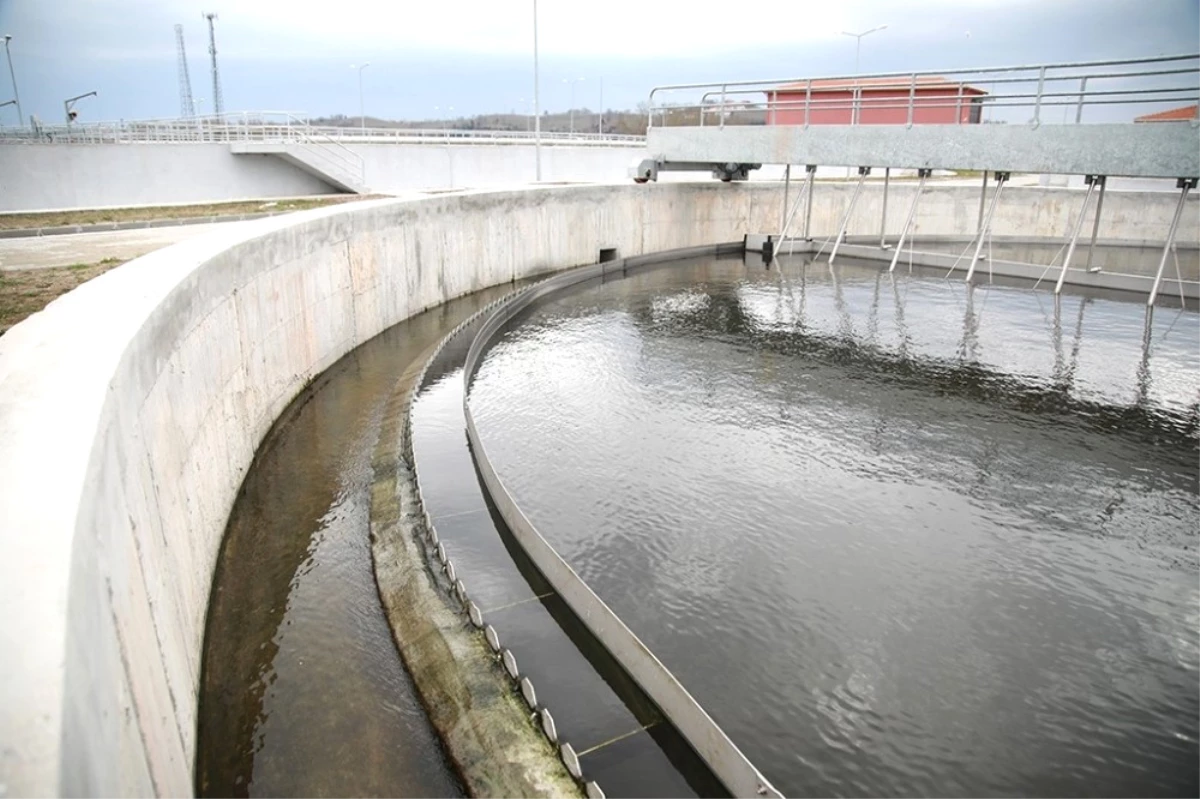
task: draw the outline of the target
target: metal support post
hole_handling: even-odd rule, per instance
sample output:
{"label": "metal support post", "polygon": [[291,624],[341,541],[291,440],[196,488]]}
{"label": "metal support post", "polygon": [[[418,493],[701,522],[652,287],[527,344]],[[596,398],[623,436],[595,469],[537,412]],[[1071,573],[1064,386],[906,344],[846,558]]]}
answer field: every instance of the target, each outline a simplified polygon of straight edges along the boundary
{"label": "metal support post", "polygon": [[918,201],[925,185],[926,180],[931,174],[931,169],[919,169],[919,182],[897,244],[888,271],[892,273],[895,269],[906,239],[914,220]]}
{"label": "metal support post", "polygon": [[796,213],[805,197],[805,188],[811,188],[812,178],[812,172],[808,172],[805,179],[807,186],[802,186],[801,190],[789,213],[785,204],[785,218],[781,228],[781,232],[778,240],[772,249],[772,256],[778,255],[784,240],[786,239]]}
{"label": "metal support post", "polygon": [[815,190],[815,173],[818,165],[810,164],[806,166],[807,175],[806,179],[808,184],[807,189],[805,222],[802,237],[807,241],[811,240],[810,230],[811,224],[813,194]]}
{"label": "metal support post", "polygon": [[890,167],[885,167],[885,174],[883,188],[880,237],[880,249],[886,249],[886,225],[887,205],[890,174]]}
{"label": "metal support post", "polygon": [[986,195],[988,179],[988,172],[986,169],[983,173],[981,194],[979,207],[977,227],[977,234],[982,230],[985,207]]}
{"label": "metal support post", "polygon": [[1095,175],[1089,175],[1084,178],[1088,186],[1078,217],[1073,228],[1061,270],[1055,288],[1055,295],[1060,294],[1070,262],[1072,259],[1087,211],[1090,200],[1097,183]]}
{"label": "metal support post", "polygon": [[1040,114],[1044,90],[1046,73],[1046,66],[1039,67],[1039,77],[1036,97],[1035,100],[1034,117],[1031,121],[1034,127],[1040,126]]}
{"label": "metal support post", "polygon": [[780,229],[783,230],[786,226],[788,221],[787,216],[790,185],[790,163],[785,166],[783,202],[781,210],[781,220]]}
{"label": "metal support post", "polygon": [[1179,223],[1184,209],[1187,197],[1191,189],[1195,188],[1197,184],[1197,178],[1180,178],[1177,183],[1177,187],[1181,189],[1181,194],[1169,230],[1154,282],[1146,304],[1152,307],[1156,299],[1167,260],[1172,250]]}
{"label": "metal support post", "polygon": [[995,176],[997,185],[983,224],[977,235],[976,249],[970,262],[965,280],[970,283],[984,242],[990,230],[991,222],[1006,183],[1010,174],[1006,172],[996,172]]}
{"label": "metal support post", "polygon": [[866,179],[870,172],[870,167],[861,167],[860,165],[859,170],[860,177],[845,214],[841,223],[837,237],[827,262],[831,265],[835,259],[838,250],[844,238],[850,220]]}
{"label": "metal support post", "polygon": [[1102,209],[1106,186],[1106,176],[1094,176],[1099,184],[1099,191],[1092,233],[1088,251],[1085,269],[1091,272],[1091,266],[1097,239]]}

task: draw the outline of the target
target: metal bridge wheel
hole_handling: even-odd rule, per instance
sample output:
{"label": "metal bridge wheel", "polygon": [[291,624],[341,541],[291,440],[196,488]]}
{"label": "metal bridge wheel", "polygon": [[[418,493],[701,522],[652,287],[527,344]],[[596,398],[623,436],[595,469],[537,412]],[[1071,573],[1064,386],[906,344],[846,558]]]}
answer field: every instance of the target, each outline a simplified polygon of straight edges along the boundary
{"label": "metal bridge wheel", "polygon": [[633,179],[635,183],[640,184],[644,184],[648,182],[648,178],[644,177],[635,177]]}

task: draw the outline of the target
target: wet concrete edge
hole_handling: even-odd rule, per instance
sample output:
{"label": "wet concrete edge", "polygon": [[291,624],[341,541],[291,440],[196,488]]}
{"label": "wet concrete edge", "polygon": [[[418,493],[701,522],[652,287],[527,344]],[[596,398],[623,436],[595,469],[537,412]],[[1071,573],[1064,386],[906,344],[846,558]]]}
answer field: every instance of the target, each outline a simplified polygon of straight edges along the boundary
{"label": "wet concrete edge", "polygon": [[412,677],[426,711],[471,796],[583,796],[580,787],[570,775],[479,630],[472,626],[445,575],[426,567],[435,556],[428,542],[407,440],[409,405],[429,358],[422,358],[400,377],[387,403],[372,463],[373,473],[370,520],[371,549],[377,588],[399,653]]}

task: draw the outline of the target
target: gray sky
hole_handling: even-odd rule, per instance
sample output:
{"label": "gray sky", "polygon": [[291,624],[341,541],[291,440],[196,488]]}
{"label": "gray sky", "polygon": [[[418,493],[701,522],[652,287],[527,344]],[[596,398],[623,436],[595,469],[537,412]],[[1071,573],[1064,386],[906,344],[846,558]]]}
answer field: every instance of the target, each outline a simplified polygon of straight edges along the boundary
{"label": "gray sky", "polygon": [[[218,11],[217,36],[225,110],[286,110],[310,114],[359,113],[357,74],[350,64],[371,61],[363,74],[366,113],[390,118],[419,118],[487,112],[519,109],[532,98],[532,0],[0,0],[0,36],[8,32],[23,109],[49,122],[61,122],[63,98],[95,89],[100,94],[78,105],[83,120],[172,117],[180,113],[173,24],[184,24],[194,96],[205,100],[201,110],[211,110],[211,82],[203,11]],[[1067,60],[1091,60],[1200,51],[1200,0],[692,0],[600,0],[539,0],[542,109],[566,110],[573,90],[564,78],[585,78],[574,86],[576,107],[598,107],[602,82],[606,108],[633,108],[655,84],[729,79],[785,78],[846,74],[854,71],[854,39],[839,34],[887,23],[888,29],[862,39],[862,71],[943,69]],[[6,65],[0,64],[0,102],[12,97]],[[16,123],[12,106],[0,110],[2,124]]]}

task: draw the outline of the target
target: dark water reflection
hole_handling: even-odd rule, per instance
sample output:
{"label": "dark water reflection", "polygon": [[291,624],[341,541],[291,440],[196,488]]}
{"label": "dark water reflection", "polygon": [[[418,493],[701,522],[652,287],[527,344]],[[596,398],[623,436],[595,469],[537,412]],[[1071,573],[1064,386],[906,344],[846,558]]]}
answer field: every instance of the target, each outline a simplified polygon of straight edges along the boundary
{"label": "dark water reflection", "polygon": [[508,290],[503,287],[457,300],[395,326],[338,361],[287,409],[260,449],[230,517],[212,593],[205,644],[196,771],[197,794],[215,796],[463,796],[463,790],[433,730],[396,649],[376,591],[369,539],[371,461],[387,399],[415,376],[431,347],[462,318]]}
{"label": "dark water reflection", "polygon": [[479,372],[471,397],[491,456],[526,511],[571,563],[673,670],[780,789],[795,795],[1197,795],[1200,595],[1197,553],[1200,512],[1197,431],[1200,321],[1195,313],[1158,308],[1143,347],[1144,307],[1136,301],[1101,295],[1053,297],[1014,286],[966,287],[937,277],[882,274],[875,265],[811,266],[785,260],[783,272],[705,259],[575,291],[519,319]]}

